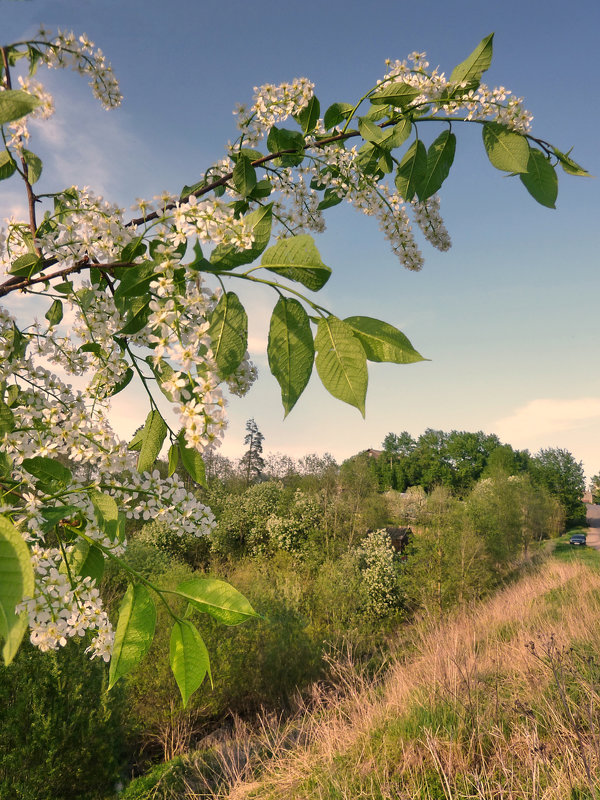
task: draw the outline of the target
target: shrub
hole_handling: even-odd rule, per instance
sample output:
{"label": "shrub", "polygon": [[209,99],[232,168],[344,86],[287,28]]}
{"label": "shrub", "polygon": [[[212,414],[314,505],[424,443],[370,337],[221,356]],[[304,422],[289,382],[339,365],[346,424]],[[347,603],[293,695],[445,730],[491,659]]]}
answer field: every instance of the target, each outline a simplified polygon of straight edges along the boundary
{"label": "shrub", "polygon": [[44,653],[25,642],[12,665],[0,672],[0,799],[7,800],[99,800],[111,792],[125,761],[123,725],[123,690],[119,685],[106,694],[108,667],[103,661],[91,660],[85,652],[86,641],[72,640],[59,652],[52,651]]}

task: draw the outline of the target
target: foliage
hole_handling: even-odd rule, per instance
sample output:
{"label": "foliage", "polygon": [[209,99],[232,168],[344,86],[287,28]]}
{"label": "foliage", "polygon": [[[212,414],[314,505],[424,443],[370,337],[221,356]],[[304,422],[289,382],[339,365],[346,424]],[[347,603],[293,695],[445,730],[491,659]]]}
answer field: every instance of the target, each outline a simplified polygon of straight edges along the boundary
{"label": "foliage", "polygon": [[90,661],[85,654],[86,641],[78,638],[64,647],[62,652],[42,653],[27,642],[23,645],[10,667],[0,672],[0,796],[17,800],[103,800],[112,790],[124,766],[126,756],[124,736],[125,710],[122,686],[107,694],[108,668],[103,661]]}
{"label": "foliage", "polygon": [[438,430],[428,429],[415,441],[406,431],[399,435],[389,433],[383,441],[384,455],[377,459],[377,471],[381,490],[394,489],[403,491],[410,486],[420,485],[427,491],[437,485],[447,486],[459,495],[464,496],[482,475],[494,453],[501,445],[497,436],[485,434],[481,431],[474,433],[454,430],[448,433]]}
{"label": "foliage", "polygon": [[575,460],[571,453],[563,449],[557,448],[541,449],[532,460],[529,467],[532,478],[536,484],[544,487],[560,500],[565,510],[567,523],[575,523],[585,520],[585,507],[582,500],[585,489],[585,481],[582,463]]}

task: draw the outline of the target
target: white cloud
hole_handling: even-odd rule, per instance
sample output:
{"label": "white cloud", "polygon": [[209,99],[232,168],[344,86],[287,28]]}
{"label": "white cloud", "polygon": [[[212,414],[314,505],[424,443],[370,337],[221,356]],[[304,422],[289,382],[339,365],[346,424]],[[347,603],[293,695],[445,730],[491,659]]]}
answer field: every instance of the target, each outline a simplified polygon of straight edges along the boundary
{"label": "white cloud", "polygon": [[577,429],[595,422],[600,422],[600,397],[584,397],[569,399],[543,398],[536,399],[517,409],[510,415],[499,420],[495,423],[494,428],[502,439],[513,442],[520,440],[532,440],[562,431]]}
{"label": "white cloud", "polygon": [[490,428],[505,442],[510,443],[513,447],[527,449],[534,453],[541,448],[558,447],[569,450],[576,459],[582,461],[587,474],[591,475],[597,473],[600,460],[600,397],[582,397],[568,399],[546,398],[535,399],[515,410],[512,414],[496,421]]}

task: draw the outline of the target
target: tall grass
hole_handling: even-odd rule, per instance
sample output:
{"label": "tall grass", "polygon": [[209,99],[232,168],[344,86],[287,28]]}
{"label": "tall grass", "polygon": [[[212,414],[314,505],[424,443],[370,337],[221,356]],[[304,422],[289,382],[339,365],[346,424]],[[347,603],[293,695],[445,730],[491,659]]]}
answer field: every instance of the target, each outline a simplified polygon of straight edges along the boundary
{"label": "tall grass", "polygon": [[600,664],[600,573],[582,564],[549,560],[539,572],[499,593],[487,603],[459,612],[443,623],[416,626],[412,655],[397,659],[380,685],[365,682],[349,668],[340,667],[344,696],[322,701],[303,723],[307,742],[262,763],[260,780],[232,785],[229,797],[339,800],[366,798],[373,800],[589,800],[600,798]]}

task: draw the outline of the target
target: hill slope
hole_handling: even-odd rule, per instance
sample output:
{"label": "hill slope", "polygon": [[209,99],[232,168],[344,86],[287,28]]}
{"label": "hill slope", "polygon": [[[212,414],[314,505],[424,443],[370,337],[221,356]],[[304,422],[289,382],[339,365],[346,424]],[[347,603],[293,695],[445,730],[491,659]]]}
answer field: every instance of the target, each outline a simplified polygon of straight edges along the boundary
{"label": "hill slope", "polygon": [[600,572],[577,561],[563,562],[551,558],[534,574],[494,596],[490,601],[436,625],[424,625],[417,631],[412,655],[393,665],[381,686],[374,688],[348,677],[346,697],[316,710],[304,723],[303,736],[307,742],[263,764],[261,781],[239,782],[231,791],[230,798],[314,800],[417,800],[465,798],[555,800],[594,798],[600,775]]}

